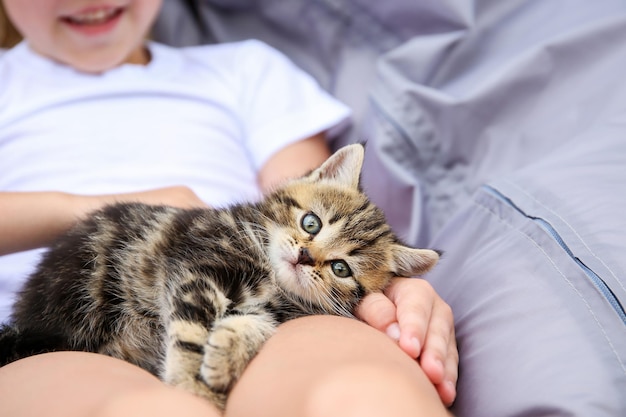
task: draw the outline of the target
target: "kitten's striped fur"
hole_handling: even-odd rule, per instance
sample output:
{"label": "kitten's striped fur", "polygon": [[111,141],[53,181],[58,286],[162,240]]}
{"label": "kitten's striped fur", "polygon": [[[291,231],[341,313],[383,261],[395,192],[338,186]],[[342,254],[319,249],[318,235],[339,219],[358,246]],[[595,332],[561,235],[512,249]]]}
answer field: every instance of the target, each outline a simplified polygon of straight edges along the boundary
{"label": "kitten's striped fur", "polygon": [[63,349],[99,352],[132,362],[154,373],[167,382],[201,395],[223,408],[231,387],[279,323],[308,314],[333,314],[351,317],[354,308],[364,295],[384,289],[393,275],[409,276],[424,273],[437,262],[437,252],[410,248],[399,242],[380,212],[357,187],[363,158],[363,146],[353,145],[341,149],[310,175],[289,182],[257,204],[237,204],[225,209],[184,209],[136,204],[117,204],[99,210],[60,239],[47,253],[36,272],[31,276],[15,304],[11,324],[0,333],[1,364],[38,352]]}

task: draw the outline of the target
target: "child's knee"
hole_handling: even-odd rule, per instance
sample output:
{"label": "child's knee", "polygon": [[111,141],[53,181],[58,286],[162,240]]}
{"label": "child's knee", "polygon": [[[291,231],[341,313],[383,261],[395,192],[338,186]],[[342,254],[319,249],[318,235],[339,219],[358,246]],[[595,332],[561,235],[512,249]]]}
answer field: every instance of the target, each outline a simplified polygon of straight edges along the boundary
{"label": "child's knee", "polygon": [[[311,391],[307,407],[308,417],[314,417],[330,415],[355,416],[363,417],[384,415],[405,416],[436,415],[425,413],[439,399],[434,391],[429,395],[424,393],[425,386],[420,381],[404,370],[384,363],[376,364],[360,363],[341,367],[334,372],[319,380]],[[441,408],[439,403],[436,408]]]}
{"label": "child's knee", "polygon": [[205,400],[180,390],[164,385],[147,389],[135,390],[130,390],[128,393],[111,398],[93,415],[96,417],[133,417],[141,415],[149,415],[152,417],[169,417],[174,415],[206,417],[219,416],[219,412],[210,404]]}

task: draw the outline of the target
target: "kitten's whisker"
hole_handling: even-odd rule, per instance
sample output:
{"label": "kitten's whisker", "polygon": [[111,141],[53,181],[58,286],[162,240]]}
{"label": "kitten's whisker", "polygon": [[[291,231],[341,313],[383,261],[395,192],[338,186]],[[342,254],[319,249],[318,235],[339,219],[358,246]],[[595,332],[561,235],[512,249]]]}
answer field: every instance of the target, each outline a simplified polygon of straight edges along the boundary
{"label": "kitten's whisker", "polygon": [[352,312],[347,309],[344,304],[340,298],[333,295],[328,287],[324,287],[324,292],[320,293],[326,300],[328,304],[332,307],[334,312],[338,315],[341,316],[354,318],[355,317]]}

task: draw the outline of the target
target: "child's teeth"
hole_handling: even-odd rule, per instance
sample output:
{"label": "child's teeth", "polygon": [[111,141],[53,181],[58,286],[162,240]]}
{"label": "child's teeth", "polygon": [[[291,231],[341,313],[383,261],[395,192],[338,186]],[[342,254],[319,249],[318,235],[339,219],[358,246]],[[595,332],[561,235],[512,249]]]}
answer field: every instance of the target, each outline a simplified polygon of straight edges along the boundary
{"label": "child's teeth", "polygon": [[105,11],[107,10],[99,10],[91,12],[78,16],[73,16],[69,19],[76,23],[89,24],[98,23],[106,20],[115,14],[115,10]]}

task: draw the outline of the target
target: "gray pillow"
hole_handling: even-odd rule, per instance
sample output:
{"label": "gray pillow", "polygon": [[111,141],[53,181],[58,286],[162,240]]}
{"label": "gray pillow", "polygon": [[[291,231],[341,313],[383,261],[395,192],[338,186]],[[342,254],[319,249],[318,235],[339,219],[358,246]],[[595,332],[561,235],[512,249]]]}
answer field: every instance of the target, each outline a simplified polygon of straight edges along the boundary
{"label": "gray pillow", "polygon": [[626,316],[623,305],[626,300],[626,192],[626,126],[590,130],[565,149],[536,164],[481,188],[466,206],[442,230],[433,243],[446,252],[442,262],[428,278],[437,290],[454,308],[461,362],[458,398],[452,410],[459,416],[626,416]]}

